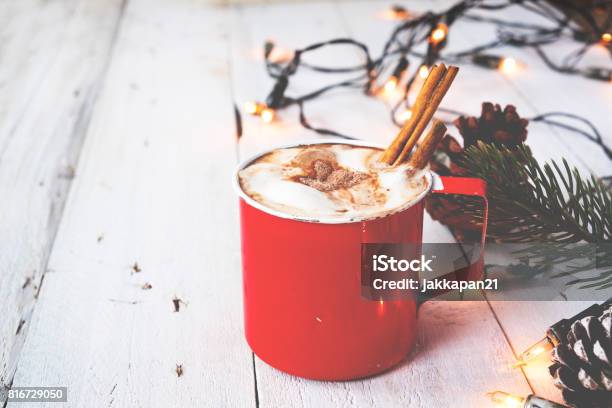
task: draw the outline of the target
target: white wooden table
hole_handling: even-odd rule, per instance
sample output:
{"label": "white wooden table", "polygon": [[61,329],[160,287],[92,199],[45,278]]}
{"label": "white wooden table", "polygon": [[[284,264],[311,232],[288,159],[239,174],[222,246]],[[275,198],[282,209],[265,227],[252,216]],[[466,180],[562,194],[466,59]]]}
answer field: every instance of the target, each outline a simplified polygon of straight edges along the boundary
{"label": "white wooden table", "polygon": [[[264,97],[272,82],[265,76],[260,49],[268,37],[288,49],[339,36],[353,36],[371,45],[377,53],[395,23],[380,18],[380,12],[392,3],[386,1],[330,2],[213,6],[197,0],[3,0],[0,5],[0,382],[5,386],[67,386],[70,407],[489,407],[485,393],[497,389],[561,400],[542,361],[523,370],[510,369],[515,353],[541,337],[548,325],[585,307],[589,302],[430,302],[421,309],[417,351],[397,369],[369,380],[335,383],[307,381],[278,372],[255,357],[243,339],[238,213],[229,177],[239,157],[291,140],[316,137],[298,125],[296,110],[283,111],[275,124],[264,126],[255,118],[243,117],[244,134],[237,148],[233,105]],[[602,83],[550,73],[529,50],[507,52],[527,65],[522,73],[512,77],[466,65],[444,105],[477,114],[482,100],[515,104],[523,116],[560,109],[588,116],[610,140],[612,89]],[[371,140],[388,142],[395,132],[383,102],[344,90],[307,105],[310,120]],[[529,143],[540,158],[565,157],[582,169],[599,175],[611,173],[610,163],[595,145],[540,125],[531,125]],[[487,28],[457,24],[448,46],[460,48],[487,33]],[[323,60],[339,64],[358,59],[353,51],[337,50],[321,55]],[[427,219],[428,240],[453,241],[447,229]],[[306,72],[291,90],[297,94],[321,79]],[[413,10],[448,7],[451,1],[404,3]],[[176,313],[172,299],[180,299],[180,310]],[[183,375],[177,376],[176,365],[182,365]]]}

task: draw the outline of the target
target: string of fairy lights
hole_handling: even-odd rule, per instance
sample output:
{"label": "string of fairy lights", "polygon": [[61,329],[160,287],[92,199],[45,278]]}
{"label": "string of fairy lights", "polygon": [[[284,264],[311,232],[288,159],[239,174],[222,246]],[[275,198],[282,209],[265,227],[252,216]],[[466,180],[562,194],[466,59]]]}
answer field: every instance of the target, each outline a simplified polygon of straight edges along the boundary
{"label": "string of fairy lights", "polygon": [[[353,38],[339,38],[317,43],[289,52],[269,41],[263,46],[267,74],[274,79],[274,85],[264,101],[245,103],[245,112],[260,117],[264,123],[275,121],[276,112],[292,106],[298,106],[300,123],[305,128],[322,135],[353,139],[357,138],[332,129],[315,126],[308,120],[304,107],[307,103],[339,88],[360,89],[367,97],[399,92],[400,96],[391,106],[391,120],[399,127],[411,116],[411,98],[415,85],[427,77],[430,68],[438,61],[454,64],[468,63],[506,73],[513,73],[526,66],[511,56],[500,55],[499,49],[503,47],[531,48],[547,67],[559,73],[607,82],[612,81],[612,68],[597,66],[583,66],[583,58],[592,47],[605,47],[612,58],[612,0],[593,1],[587,6],[576,7],[571,0],[558,0],[564,12],[547,2],[535,0],[464,0],[443,11],[416,14],[400,6],[392,6],[385,15],[399,22],[384,45],[380,56],[374,57],[368,46]],[[539,115],[528,119],[545,123],[582,135],[600,146],[611,161],[612,151],[603,141],[595,126],[585,118],[569,113],[556,112]],[[454,24],[459,21],[492,25],[495,29],[494,37],[463,50],[450,52],[445,49]],[[303,57],[323,48],[339,46],[353,47],[362,55],[363,61],[359,64],[340,67],[310,64]],[[303,70],[333,75],[343,74],[348,77],[297,96],[290,96],[286,92],[292,78]],[[568,38],[579,44],[572,52],[560,59],[550,55],[546,47]],[[545,22],[539,24],[506,20],[496,16],[511,7],[516,7],[529,14],[523,21],[531,21],[535,15]],[[443,113],[464,114],[453,109],[440,109]],[[576,18],[585,23],[577,25]],[[587,127],[584,131],[578,122]],[[577,122],[576,126],[565,122]]]}

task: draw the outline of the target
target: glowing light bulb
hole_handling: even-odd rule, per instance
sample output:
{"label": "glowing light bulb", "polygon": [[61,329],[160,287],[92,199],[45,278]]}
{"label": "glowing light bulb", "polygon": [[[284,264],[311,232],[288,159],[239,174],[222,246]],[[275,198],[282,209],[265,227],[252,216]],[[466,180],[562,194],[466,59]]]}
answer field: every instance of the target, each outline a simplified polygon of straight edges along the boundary
{"label": "glowing light bulb", "polygon": [[517,71],[518,69],[518,63],[515,59],[510,57],[506,57],[501,60],[499,64],[499,68],[502,72],[507,74],[511,74]]}
{"label": "glowing light bulb", "polygon": [[267,106],[267,104],[260,102],[254,102],[253,101],[245,103],[244,108],[245,112],[254,116],[259,116],[263,122],[268,123],[273,122],[275,115],[275,110]]}
{"label": "glowing light bulb", "polygon": [[274,119],[275,115],[275,111],[272,109],[267,107],[261,110],[260,116],[263,122],[267,123],[271,123]]}
{"label": "glowing light bulb", "polygon": [[269,53],[268,58],[271,62],[278,63],[284,63],[288,62],[292,60],[294,56],[294,51],[290,49],[282,47],[277,46]]}
{"label": "glowing light bulb", "polygon": [[427,65],[422,65],[419,69],[419,74],[420,78],[425,79],[428,77],[429,73],[429,67],[425,66]]}
{"label": "glowing light bulb", "polygon": [[385,84],[384,87],[385,92],[389,93],[393,92],[396,88],[398,83],[398,78],[394,76],[391,76]]}
{"label": "glowing light bulb", "polygon": [[601,35],[601,41],[606,44],[612,42],[612,33],[610,33],[606,32]]}
{"label": "glowing light bulb", "polygon": [[386,11],[385,16],[390,19],[401,20],[409,18],[411,14],[408,10],[403,7],[399,5],[393,5]]}
{"label": "glowing light bulb", "polygon": [[258,114],[259,110],[259,103],[253,101],[249,101],[244,104],[244,110],[249,114],[254,115]]}
{"label": "glowing light bulb", "polygon": [[531,346],[518,356],[515,366],[516,367],[523,365],[525,365],[528,361],[532,360],[546,352],[552,350],[554,347],[554,345],[547,336],[541,340]]}
{"label": "glowing light bulb", "polygon": [[448,33],[448,27],[447,25],[443,23],[439,23],[435,29],[431,32],[429,39],[430,43],[437,44],[445,40],[446,37]]}
{"label": "glowing light bulb", "polygon": [[405,109],[399,116],[400,123],[401,122],[405,122],[411,118],[412,116],[412,111],[409,109]]}
{"label": "glowing light bulb", "polygon": [[524,407],[526,399],[521,397],[517,396],[501,391],[495,391],[487,394],[491,399],[494,403],[500,404],[497,406],[501,406],[509,408],[519,408]]}

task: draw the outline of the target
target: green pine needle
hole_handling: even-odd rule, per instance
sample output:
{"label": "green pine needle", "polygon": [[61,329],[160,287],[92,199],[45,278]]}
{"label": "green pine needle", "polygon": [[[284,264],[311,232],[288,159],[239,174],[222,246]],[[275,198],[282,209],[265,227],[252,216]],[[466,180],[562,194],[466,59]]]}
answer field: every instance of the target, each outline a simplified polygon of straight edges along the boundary
{"label": "green pine needle", "polygon": [[[466,169],[470,176],[481,178],[488,183],[488,197],[490,205],[490,228],[489,237],[499,242],[544,242],[558,245],[547,245],[545,250],[535,248],[525,250],[541,265],[565,262],[582,257],[589,251],[597,254],[586,265],[570,266],[568,271],[556,276],[564,276],[595,269],[596,275],[571,281],[567,284],[580,284],[582,288],[608,289],[612,286],[612,194],[601,181],[592,176],[585,178],[563,158],[561,163],[551,161],[541,166],[527,146],[520,146],[512,150],[480,142],[466,149],[456,160],[458,165]],[[467,212],[477,217],[483,216],[474,202],[468,200],[463,203],[467,208]]]}

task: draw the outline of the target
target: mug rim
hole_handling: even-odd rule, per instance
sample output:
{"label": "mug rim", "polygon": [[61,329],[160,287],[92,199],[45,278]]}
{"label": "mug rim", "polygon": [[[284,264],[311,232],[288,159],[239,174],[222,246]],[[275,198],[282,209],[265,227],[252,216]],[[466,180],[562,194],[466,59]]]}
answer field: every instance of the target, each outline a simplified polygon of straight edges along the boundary
{"label": "mug rim", "polygon": [[433,173],[428,169],[424,170],[428,185],[422,192],[401,206],[389,211],[383,213],[360,217],[345,219],[338,217],[298,216],[268,207],[252,198],[242,189],[239,180],[239,172],[257,159],[275,150],[288,148],[301,147],[324,144],[344,144],[354,146],[358,146],[376,148],[384,150],[386,148],[378,143],[360,140],[354,140],[339,138],[316,138],[318,139],[300,140],[275,146],[256,153],[239,162],[232,175],[233,179],[232,184],[236,194],[249,205],[272,216],[297,221],[318,224],[347,224],[370,221],[391,216],[404,211],[416,204],[426,197],[433,188],[435,182]]}

